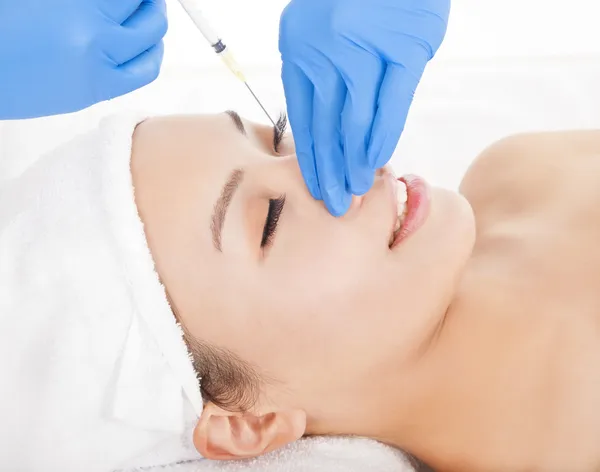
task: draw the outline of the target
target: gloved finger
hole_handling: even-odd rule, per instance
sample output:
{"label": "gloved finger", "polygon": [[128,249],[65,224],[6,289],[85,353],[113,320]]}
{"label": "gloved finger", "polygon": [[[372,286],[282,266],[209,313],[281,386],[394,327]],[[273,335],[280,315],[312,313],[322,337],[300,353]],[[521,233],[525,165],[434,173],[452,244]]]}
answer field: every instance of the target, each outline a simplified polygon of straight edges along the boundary
{"label": "gloved finger", "polygon": [[106,52],[117,65],[130,61],[159,43],[167,32],[168,26],[166,15],[166,8],[164,4],[164,0],[143,0],[138,9],[117,29],[112,37],[107,38],[111,42],[104,47]]}
{"label": "gloved finger", "polygon": [[368,153],[369,164],[373,170],[383,167],[391,158],[403,131],[408,114],[418,83],[419,79],[402,66],[397,64],[388,64],[377,101],[378,106],[371,136]]}
{"label": "gloved finger", "polygon": [[352,196],[347,189],[344,157],[340,132],[341,122],[341,114],[347,92],[346,86],[340,74],[331,64],[315,72],[313,83],[315,89],[313,107],[313,128],[316,169],[323,199],[330,213],[335,216],[343,216],[349,208]]}
{"label": "gloved finger", "polygon": [[159,43],[136,57],[132,60],[120,66],[114,70],[113,81],[111,90],[115,90],[114,97],[124,95],[149,84],[155,80],[159,75],[164,53],[164,44],[161,40]]}
{"label": "gloved finger", "polygon": [[[340,68],[341,73],[347,86],[348,91],[341,117],[341,124],[345,162],[346,178],[350,192],[355,195],[363,195],[372,187],[374,176],[374,171],[369,164],[367,153],[374,118],[376,113],[378,97],[385,70],[383,65],[379,58],[365,51],[348,51]],[[356,70],[356,64],[360,64],[360,70]],[[343,66],[349,62],[348,67]]]}
{"label": "gloved finger", "polygon": [[282,80],[286,97],[288,117],[293,134],[298,162],[304,179],[311,195],[318,200],[322,199],[316,167],[312,133],[311,128],[313,116],[313,100],[314,88],[311,82],[298,65],[284,60],[282,67]]}
{"label": "gloved finger", "polygon": [[120,26],[123,22],[128,18],[137,10],[144,0],[99,0],[98,5],[100,9],[105,15],[108,18]]}

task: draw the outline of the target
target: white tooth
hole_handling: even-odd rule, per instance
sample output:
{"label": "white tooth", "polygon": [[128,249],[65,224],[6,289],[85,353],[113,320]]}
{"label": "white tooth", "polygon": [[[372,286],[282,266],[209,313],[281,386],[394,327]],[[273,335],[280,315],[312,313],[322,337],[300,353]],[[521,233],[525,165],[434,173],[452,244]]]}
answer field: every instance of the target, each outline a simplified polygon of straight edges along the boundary
{"label": "white tooth", "polygon": [[390,239],[390,244],[392,244],[395,236],[400,230],[405,217],[407,213],[407,192],[406,185],[400,181],[396,181],[397,212],[398,217],[395,224],[394,231]]}
{"label": "white tooth", "polygon": [[397,200],[398,204],[405,203],[407,202],[407,192],[406,185],[401,181],[396,181],[396,191]]}
{"label": "white tooth", "polygon": [[399,218],[403,218],[405,215],[407,210],[407,206],[406,203],[398,203],[397,211],[398,215]]}

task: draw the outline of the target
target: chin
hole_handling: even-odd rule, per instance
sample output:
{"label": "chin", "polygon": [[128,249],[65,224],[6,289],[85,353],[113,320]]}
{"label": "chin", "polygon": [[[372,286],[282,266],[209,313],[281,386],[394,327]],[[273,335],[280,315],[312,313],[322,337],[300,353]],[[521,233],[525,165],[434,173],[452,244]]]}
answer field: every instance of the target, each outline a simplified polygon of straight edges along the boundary
{"label": "chin", "polygon": [[465,252],[470,256],[475,240],[475,219],[472,207],[465,197],[456,192],[441,188],[436,187],[432,189],[432,209],[435,213],[436,225],[440,225],[438,229],[443,239],[452,244],[457,252]]}

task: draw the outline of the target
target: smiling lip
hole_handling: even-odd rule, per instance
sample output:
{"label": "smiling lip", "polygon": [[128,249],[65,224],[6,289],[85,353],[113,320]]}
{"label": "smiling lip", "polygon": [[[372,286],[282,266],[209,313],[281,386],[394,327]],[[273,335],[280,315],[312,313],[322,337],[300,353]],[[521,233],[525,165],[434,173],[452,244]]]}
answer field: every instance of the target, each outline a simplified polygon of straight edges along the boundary
{"label": "smiling lip", "polygon": [[405,183],[407,190],[407,213],[401,228],[390,246],[390,250],[394,248],[416,231],[423,225],[429,215],[430,205],[430,201],[429,186],[424,179],[414,175],[406,175],[397,179]]}

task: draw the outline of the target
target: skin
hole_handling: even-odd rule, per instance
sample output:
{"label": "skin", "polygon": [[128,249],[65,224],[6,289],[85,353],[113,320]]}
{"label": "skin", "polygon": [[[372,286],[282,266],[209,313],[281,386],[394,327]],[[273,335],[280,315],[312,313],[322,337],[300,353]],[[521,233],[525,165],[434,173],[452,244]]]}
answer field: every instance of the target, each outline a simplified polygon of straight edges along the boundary
{"label": "skin", "polygon": [[[596,250],[600,229],[598,172],[600,137],[596,132],[516,137],[491,146],[466,174],[460,194],[436,188],[430,188],[430,212],[423,226],[391,251],[387,243],[395,218],[392,178],[381,171],[370,193],[355,201],[345,217],[335,218],[305,190],[290,137],[283,141],[278,154],[272,150],[272,130],[244,121],[248,136],[241,135],[228,115],[155,118],[142,123],[135,132],[132,167],[137,202],[157,268],[181,322],[193,336],[229,350],[254,367],[265,378],[257,403],[248,411],[236,414],[208,404],[195,431],[194,443],[204,457],[219,459],[250,457],[275,449],[306,434],[354,434],[372,437],[407,450],[437,469],[452,471],[592,471],[600,464],[596,441],[600,434],[600,417],[596,414],[600,388],[600,345],[597,338],[600,307],[600,251]],[[210,226],[214,206],[229,175],[238,168],[246,171],[224,221],[221,252],[214,247]],[[259,247],[270,200],[284,194],[287,200],[271,247]]]}
{"label": "skin", "polygon": [[600,237],[600,189],[595,178],[600,171],[600,131],[576,131],[515,136],[496,143],[482,154],[464,177],[460,190],[473,206],[477,225],[476,244],[448,314],[438,351],[441,362],[452,375],[451,379],[439,379],[437,397],[428,407],[441,415],[430,423],[446,429],[436,441],[423,439],[423,452],[440,470],[523,471],[599,471],[600,467],[598,399],[600,395],[600,250],[597,242]]}

